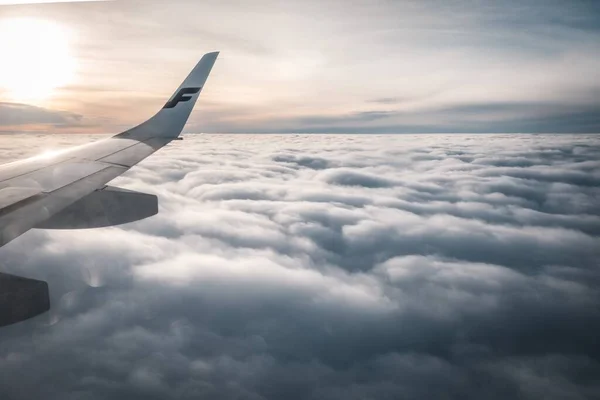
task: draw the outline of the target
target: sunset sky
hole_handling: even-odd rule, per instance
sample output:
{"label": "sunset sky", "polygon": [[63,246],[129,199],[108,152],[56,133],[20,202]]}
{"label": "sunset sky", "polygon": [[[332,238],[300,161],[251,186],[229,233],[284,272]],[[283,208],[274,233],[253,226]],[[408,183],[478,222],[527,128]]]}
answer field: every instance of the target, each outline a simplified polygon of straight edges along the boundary
{"label": "sunset sky", "polygon": [[26,5],[0,5],[0,131],[117,133],[146,119],[159,109],[204,52],[222,51],[200,102],[187,127],[187,132],[362,132],[367,133],[428,132],[600,132],[600,5],[594,1],[544,1],[542,8],[539,1],[432,0],[420,1],[255,1],[120,0],[116,1]]}

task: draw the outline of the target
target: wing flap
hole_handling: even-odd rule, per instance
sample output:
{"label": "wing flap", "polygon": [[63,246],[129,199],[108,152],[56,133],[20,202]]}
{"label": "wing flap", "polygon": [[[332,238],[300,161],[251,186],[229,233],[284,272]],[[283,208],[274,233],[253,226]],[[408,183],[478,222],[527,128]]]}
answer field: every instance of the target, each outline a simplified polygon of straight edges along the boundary
{"label": "wing flap", "polygon": [[80,161],[74,162],[65,162],[42,169],[23,176],[12,179],[3,183],[12,187],[28,188],[37,190],[44,193],[52,192],[79,180],[83,179],[100,171],[109,167],[108,165],[98,162]]}
{"label": "wing flap", "polygon": [[[154,138],[143,142],[138,142],[135,145],[131,146],[100,159],[97,161],[130,167],[138,163],[169,142],[171,139],[158,138]],[[112,139],[116,141],[120,139]]]}
{"label": "wing flap", "polygon": [[108,186],[102,189],[94,191],[36,226],[36,228],[49,229],[83,229],[103,227],[124,224],[152,216],[158,213],[158,196],[114,187]]}
{"label": "wing flap", "polygon": [[7,208],[11,206],[16,205],[41,193],[41,190],[36,188],[20,187],[7,187],[0,190],[0,213]]}

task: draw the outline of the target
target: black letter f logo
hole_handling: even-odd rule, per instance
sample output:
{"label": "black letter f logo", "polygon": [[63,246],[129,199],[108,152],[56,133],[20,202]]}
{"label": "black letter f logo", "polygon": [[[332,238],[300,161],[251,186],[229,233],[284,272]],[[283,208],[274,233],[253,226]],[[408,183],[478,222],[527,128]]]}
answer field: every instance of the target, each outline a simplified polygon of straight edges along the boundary
{"label": "black letter f logo", "polygon": [[183,102],[187,101],[191,99],[190,95],[198,93],[202,87],[189,87],[187,88],[183,88],[177,92],[171,100],[167,102],[163,108],[172,108],[176,106],[179,102]]}

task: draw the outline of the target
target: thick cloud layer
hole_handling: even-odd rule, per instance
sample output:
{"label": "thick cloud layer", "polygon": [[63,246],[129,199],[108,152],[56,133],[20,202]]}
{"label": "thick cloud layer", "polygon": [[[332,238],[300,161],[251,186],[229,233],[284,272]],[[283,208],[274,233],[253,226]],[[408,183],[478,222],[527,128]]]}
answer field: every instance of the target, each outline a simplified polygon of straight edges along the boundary
{"label": "thick cloud layer", "polygon": [[[348,135],[190,135],[149,158],[114,184],[159,195],[162,211],[155,217],[121,227],[84,231],[32,231],[0,250],[1,270],[49,281],[54,305],[50,315],[0,330],[0,395],[10,399],[195,399],[199,398],[274,399],[450,398],[463,399],[586,399],[600,396],[600,354],[597,343],[600,321],[600,137],[589,135],[461,135],[368,136]],[[15,135],[12,145],[21,146],[32,139]],[[91,137],[59,138],[82,143]]]}

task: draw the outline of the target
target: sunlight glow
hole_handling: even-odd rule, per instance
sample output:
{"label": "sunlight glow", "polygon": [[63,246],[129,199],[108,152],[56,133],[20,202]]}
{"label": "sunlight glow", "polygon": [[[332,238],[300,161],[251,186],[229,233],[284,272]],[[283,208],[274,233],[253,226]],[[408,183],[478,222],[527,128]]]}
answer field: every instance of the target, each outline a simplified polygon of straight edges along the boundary
{"label": "sunlight glow", "polygon": [[29,18],[16,18],[14,19],[0,20],[0,56],[2,60],[0,64],[0,95],[13,101],[22,102],[34,102],[46,99],[53,94],[55,89],[71,82],[74,76],[75,66],[75,59],[71,54],[68,31],[57,24],[44,20]]}

